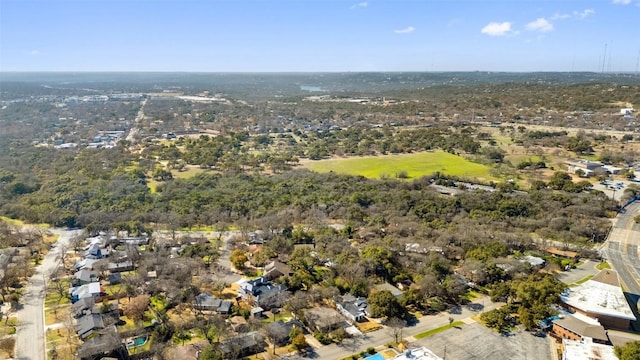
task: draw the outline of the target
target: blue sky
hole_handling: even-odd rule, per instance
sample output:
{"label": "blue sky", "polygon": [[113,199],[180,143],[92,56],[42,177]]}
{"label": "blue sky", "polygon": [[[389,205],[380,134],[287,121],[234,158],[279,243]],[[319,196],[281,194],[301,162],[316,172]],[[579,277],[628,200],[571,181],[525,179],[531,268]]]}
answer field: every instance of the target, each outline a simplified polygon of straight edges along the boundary
{"label": "blue sky", "polygon": [[325,0],[95,0],[72,1],[56,0],[0,0],[0,71],[179,71],[212,72],[400,71],[612,71],[636,72],[640,52],[640,0],[600,0],[596,1],[560,0],[533,1],[521,0],[367,0],[363,1]]}

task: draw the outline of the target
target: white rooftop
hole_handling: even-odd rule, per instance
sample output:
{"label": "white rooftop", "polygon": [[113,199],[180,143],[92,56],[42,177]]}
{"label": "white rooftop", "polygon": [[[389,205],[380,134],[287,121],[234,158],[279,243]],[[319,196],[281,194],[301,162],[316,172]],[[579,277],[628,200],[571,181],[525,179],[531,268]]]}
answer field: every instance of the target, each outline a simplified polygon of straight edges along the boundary
{"label": "white rooftop", "polygon": [[592,360],[615,360],[619,359],[615,355],[613,346],[600,344],[587,341],[584,342],[575,340],[563,339],[563,353],[562,360],[583,360],[587,359]]}
{"label": "white rooftop", "polygon": [[[592,279],[580,285],[567,289],[561,296],[561,300],[567,304],[583,311],[595,314],[616,317],[631,320],[636,320],[634,315],[620,287]],[[606,270],[608,276],[617,278],[617,273],[611,270]],[[597,274],[596,278],[599,278],[601,274]]]}
{"label": "white rooftop", "polygon": [[525,262],[530,264],[532,266],[541,266],[545,264],[545,260],[539,257],[531,256],[532,255],[527,255],[520,259],[521,262]]}
{"label": "white rooftop", "polygon": [[420,348],[412,349],[404,351],[402,354],[396,356],[391,360],[444,360],[425,347]]}

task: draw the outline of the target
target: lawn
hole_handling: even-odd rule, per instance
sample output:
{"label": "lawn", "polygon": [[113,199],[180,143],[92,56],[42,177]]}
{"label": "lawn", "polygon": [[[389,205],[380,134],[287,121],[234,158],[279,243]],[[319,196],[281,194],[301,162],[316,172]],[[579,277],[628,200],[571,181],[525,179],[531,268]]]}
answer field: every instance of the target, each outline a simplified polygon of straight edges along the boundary
{"label": "lawn", "polygon": [[53,308],[49,308],[45,309],[45,325],[51,325],[57,323],[64,322],[68,318],[70,309],[70,305],[65,305],[61,306],[54,306]]}
{"label": "lawn", "polygon": [[589,275],[579,280],[574,283],[569,285],[570,287],[579,285],[584,283],[594,277],[592,276],[594,275]]}
{"label": "lawn", "polygon": [[601,270],[607,269],[611,269],[611,266],[606,262],[602,262],[597,265],[596,264],[596,269]]}
{"label": "lawn", "polygon": [[414,336],[417,339],[421,339],[425,337],[431,336],[436,334],[447,330],[452,328],[457,327],[464,325],[464,322],[460,321],[455,321],[455,322],[433,329],[420,333]]}
{"label": "lawn", "polygon": [[489,174],[491,167],[485,165],[472,162],[461,156],[439,151],[408,154],[388,155],[369,157],[355,157],[340,159],[334,159],[314,161],[305,161],[301,166],[317,172],[328,172],[332,171],[343,174],[360,175],[370,178],[395,177],[402,172],[406,172],[407,178],[417,178],[439,172],[444,174],[469,178],[476,178],[488,180],[499,180]]}
{"label": "lawn", "polygon": [[375,331],[382,328],[382,325],[372,321],[367,321],[365,322],[356,322],[355,324],[359,330],[363,333],[372,332],[370,331]]}

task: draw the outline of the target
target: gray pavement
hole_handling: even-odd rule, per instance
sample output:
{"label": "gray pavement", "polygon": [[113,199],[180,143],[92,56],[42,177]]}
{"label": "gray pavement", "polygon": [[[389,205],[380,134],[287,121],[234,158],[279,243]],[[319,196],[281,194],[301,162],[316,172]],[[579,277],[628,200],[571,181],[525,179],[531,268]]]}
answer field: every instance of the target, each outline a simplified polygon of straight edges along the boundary
{"label": "gray pavement", "polygon": [[69,246],[70,238],[76,234],[82,233],[80,230],[52,230],[60,235],[55,245],[44,258],[42,262],[37,268],[34,274],[29,280],[20,304],[21,308],[17,312],[17,316],[19,323],[17,328],[16,359],[27,360],[46,360],[46,350],[44,324],[44,306],[46,281],[50,278],[51,273],[59,266],[61,257],[61,249]]}
{"label": "gray pavement", "polygon": [[[492,303],[488,297],[484,296],[472,302],[471,306],[463,306],[451,312],[443,312],[436,315],[432,315],[424,316],[418,319],[418,323],[412,326],[405,327],[402,334],[403,338],[407,339],[411,342],[414,335],[449,324],[449,317],[453,317],[455,321],[463,321],[466,323],[472,323],[475,321],[471,317],[485,311],[492,310],[505,304],[502,303]],[[363,334],[365,336],[348,339],[339,344],[332,344],[315,349],[313,357],[321,359],[341,359],[365,350],[369,347],[374,347],[382,346],[393,341],[393,336],[387,327],[379,330]]]}
{"label": "gray pavement", "polygon": [[566,284],[571,284],[583,279],[589,276],[593,276],[599,272],[595,267],[598,263],[590,260],[585,260],[583,264],[575,268],[568,271],[564,271],[557,274],[557,278],[561,281]]}
{"label": "gray pavement", "polygon": [[552,338],[546,337],[541,338],[525,331],[517,330],[506,336],[500,334],[477,323],[472,323],[415,341],[411,346],[425,346],[442,358],[460,360],[491,359],[532,360],[552,360],[551,347]]}
{"label": "gray pavement", "polygon": [[619,278],[625,290],[630,293],[640,295],[640,260],[638,252],[638,248],[640,245],[640,225],[636,224],[633,219],[640,211],[640,202],[635,202],[618,215],[612,229],[609,234],[607,240],[601,250],[602,254],[612,267],[612,268],[618,272]]}

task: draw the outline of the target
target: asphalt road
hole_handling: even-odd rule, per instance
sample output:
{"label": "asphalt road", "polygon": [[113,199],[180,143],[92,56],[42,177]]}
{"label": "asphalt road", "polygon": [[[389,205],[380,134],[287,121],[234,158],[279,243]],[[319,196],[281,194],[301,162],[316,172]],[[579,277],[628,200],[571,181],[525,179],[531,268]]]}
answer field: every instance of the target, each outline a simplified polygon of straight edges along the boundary
{"label": "asphalt road", "polygon": [[45,257],[42,262],[37,268],[35,273],[29,280],[17,314],[19,324],[17,328],[16,359],[25,360],[46,360],[45,342],[44,321],[45,282],[50,278],[50,274],[58,267],[60,259],[60,252],[62,247],[68,248],[71,236],[81,232],[80,230],[53,230],[51,231],[60,235],[55,245]]}
{"label": "asphalt road", "polygon": [[613,269],[618,272],[619,278],[626,291],[633,294],[640,295],[640,259],[638,253],[638,248],[640,245],[640,225],[635,223],[633,219],[640,211],[640,202],[636,202],[627,207],[625,211],[620,213],[617,217],[613,227],[602,249],[602,253]]}

